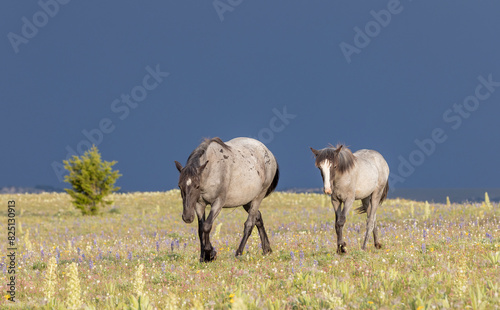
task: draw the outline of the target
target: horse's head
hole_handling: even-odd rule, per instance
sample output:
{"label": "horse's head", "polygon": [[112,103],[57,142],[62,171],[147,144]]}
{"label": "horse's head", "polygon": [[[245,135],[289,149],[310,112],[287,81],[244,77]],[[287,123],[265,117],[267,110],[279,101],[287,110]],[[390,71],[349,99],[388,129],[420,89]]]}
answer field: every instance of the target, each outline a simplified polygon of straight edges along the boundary
{"label": "horse's head", "polygon": [[315,157],[315,166],[318,167],[321,173],[324,185],[323,190],[325,194],[330,195],[332,194],[333,182],[339,163],[339,154],[342,149],[342,144],[336,149],[331,148],[327,148],[320,150],[316,150],[311,147],[310,148]]}
{"label": "horse's head", "polygon": [[180,174],[179,181],[178,185],[180,189],[183,202],[183,211],[182,218],[184,222],[189,223],[193,222],[195,214],[196,204],[200,198],[201,192],[201,175],[208,162],[198,167],[189,167],[187,166],[183,168],[179,162],[175,161],[176,166]]}

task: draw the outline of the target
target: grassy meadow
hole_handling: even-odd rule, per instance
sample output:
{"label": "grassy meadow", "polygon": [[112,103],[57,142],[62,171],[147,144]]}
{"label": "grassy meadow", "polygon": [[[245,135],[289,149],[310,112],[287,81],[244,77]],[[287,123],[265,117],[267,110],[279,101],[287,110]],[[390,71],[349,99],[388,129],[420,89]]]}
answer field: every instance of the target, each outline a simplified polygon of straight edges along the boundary
{"label": "grassy meadow", "polygon": [[[15,199],[17,212],[17,264],[16,303],[7,301],[7,258],[2,254],[0,308],[25,309],[35,308],[56,309],[243,309],[500,309],[500,207],[498,203],[439,204],[401,200],[388,200],[379,208],[377,217],[383,249],[375,250],[372,239],[366,252],[359,249],[364,236],[366,216],[351,213],[344,228],[348,253],[341,256],[337,254],[333,210],[327,196],[315,194],[274,193],[264,200],[260,208],[274,253],[262,256],[256,227],[242,257],[237,259],[234,254],[241,239],[246,213],[242,208],[224,209],[217,219],[211,234],[212,243],[218,252],[217,261],[210,263],[199,263],[199,244],[196,221],[188,225],[181,220],[182,203],[178,189],[159,193],[113,194],[114,206],[107,208],[101,216],[81,216],[71,203],[68,194],[41,194],[0,195],[5,208],[8,200]],[[0,248],[3,254],[7,252],[7,222],[5,216],[0,225],[3,236]]]}

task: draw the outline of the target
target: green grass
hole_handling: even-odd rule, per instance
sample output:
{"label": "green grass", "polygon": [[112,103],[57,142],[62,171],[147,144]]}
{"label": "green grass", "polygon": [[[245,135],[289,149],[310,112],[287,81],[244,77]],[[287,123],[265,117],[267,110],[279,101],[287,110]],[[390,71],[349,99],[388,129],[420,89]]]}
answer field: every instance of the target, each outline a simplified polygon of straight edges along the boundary
{"label": "green grass", "polygon": [[[78,263],[82,309],[108,309],[133,307],[135,272],[138,265],[143,264],[143,289],[153,309],[245,309],[426,309],[437,308],[466,309],[496,309],[500,303],[500,263],[499,204],[431,204],[426,208],[425,203],[402,200],[388,200],[379,208],[377,218],[383,247],[380,251],[374,248],[372,239],[366,252],[359,249],[364,237],[366,216],[351,213],[344,228],[348,250],[347,255],[337,256],[333,209],[325,195],[276,193],[265,199],[260,208],[273,250],[271,255],[263,256],[256,228],[247,243],[248,247],[241,258],[235,258],[234,253],[240,241],[246,214],[242,208],[223,210],[215,222],[221,225],[219,235],[211,240],[218,252],[217,261],[210,263],[199,263],[199,245],[196,222],[188,225],[181,220],[182,204],[179,192],[174,190],[163,193],[113,194],[114,206],[98,216],[81,216],[71,205],[69,196],[65,194],[50,194],[0,195],[4,203],[15,198],[17,213],[17,302],[12,304],[2,298],[0,308],[10,305],[14,309],[38,308],[63,309],[69,293],[66,269],[73,261]],[[49,259],[55,256],[59,259],[55,297],[49,301],[44,299],[46,273]],[[5,296],[7,277],[4,264],[0,288]],[[0,222],[0,230],[7,234],[6,220]],[[0,244],[1,253],[6,253],[7,245],[5,241]]]}

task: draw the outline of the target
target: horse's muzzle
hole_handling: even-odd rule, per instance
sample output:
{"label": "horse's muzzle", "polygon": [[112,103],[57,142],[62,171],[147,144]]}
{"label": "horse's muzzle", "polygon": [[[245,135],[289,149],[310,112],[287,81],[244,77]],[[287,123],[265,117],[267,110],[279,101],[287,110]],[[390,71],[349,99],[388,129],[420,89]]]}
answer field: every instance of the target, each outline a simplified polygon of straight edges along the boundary
{"label": "horse's muzzle", "polygon": [[188,224],[193,222],[194,220],[194,216],[192,216],[188,218],[185,217],[183,213],[182,218],[185,223],[189,223]]}
{"label": "horse's muzzle", "polygon": [[328,195],[331,195],[332,194],[332,190],[328,188],[324,188],[324,193]]}

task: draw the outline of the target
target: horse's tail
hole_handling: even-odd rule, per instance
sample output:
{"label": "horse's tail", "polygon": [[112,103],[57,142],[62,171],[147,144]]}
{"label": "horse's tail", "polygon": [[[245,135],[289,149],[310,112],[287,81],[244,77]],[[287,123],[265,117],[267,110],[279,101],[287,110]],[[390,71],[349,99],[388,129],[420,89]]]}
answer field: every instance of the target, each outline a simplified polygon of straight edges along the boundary
{"label": "horse's tail", "polygon": [[387,196],[389,189],[389,181],[387,181],[383,191],[383,193],[380,200],[379,204],[381,204],[387,197]]}
{"label": "horse's tail", "polygon": [[276,162],[277,166],[276,171],[272,182],[267,191],[265,197],[267,197],[269,195],[276,189],[279,179],[280,172],[279,171],[279,166]]}

